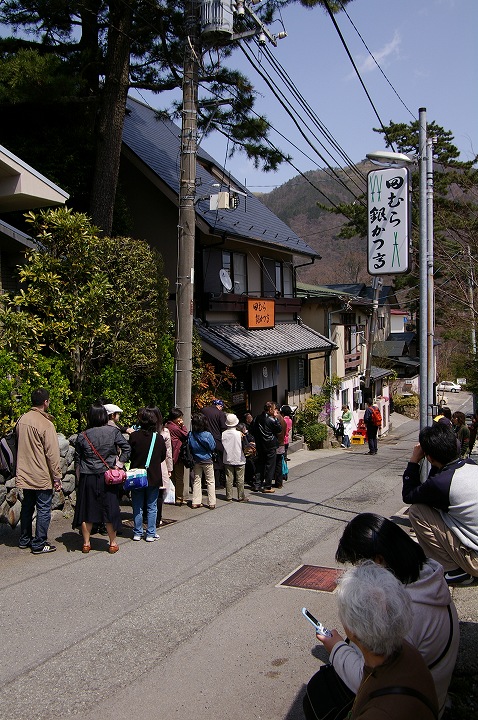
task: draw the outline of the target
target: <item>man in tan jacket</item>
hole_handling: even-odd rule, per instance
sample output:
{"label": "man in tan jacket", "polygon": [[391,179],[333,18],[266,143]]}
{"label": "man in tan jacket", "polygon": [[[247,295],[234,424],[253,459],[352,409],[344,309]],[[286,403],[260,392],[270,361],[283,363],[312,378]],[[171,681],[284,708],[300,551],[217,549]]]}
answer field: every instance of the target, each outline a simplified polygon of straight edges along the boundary
{"label": "man in tan jacket", "polygon": [[[47,535],[50,523],[53,491],[61,489],[61,477],[59,443],[52,416],[47,413],[50,402],[50,396],[48,390],[41,388],[32,392],[31,398],[32,408],[18,420],[16,428],[18,447],[17,453],[16,486],[23,491],[23,499],[20,520],[21,531],[19,543],[19,548],[31,548],[32,554],[44,554],[56,551],[56,547],[48,542]],[[33,514],[36,507],[36,532],[33,538],[32,527]]]}

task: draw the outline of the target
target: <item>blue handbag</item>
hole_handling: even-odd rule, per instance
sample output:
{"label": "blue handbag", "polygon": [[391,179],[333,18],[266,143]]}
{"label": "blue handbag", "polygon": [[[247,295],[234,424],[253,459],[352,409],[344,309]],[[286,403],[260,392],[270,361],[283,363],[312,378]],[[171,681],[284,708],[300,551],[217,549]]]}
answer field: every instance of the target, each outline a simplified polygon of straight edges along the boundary
{"label": "blue handbag", "polygon": [[157,433],[155,432],[152,437],[148,455],[144,468],[135,468],[126,472],[126,479],[124,483],[124,490],[126,491],[134,489],[141,489],[148,486],[147,470],[149,466],[156,439]]}
{"label": "blue handbag", "polygon": [[285,460],[285,456],[283,455],[282,455],[282,466],[281,468],[282,474],[286,479],[289,471],[287,463]]}

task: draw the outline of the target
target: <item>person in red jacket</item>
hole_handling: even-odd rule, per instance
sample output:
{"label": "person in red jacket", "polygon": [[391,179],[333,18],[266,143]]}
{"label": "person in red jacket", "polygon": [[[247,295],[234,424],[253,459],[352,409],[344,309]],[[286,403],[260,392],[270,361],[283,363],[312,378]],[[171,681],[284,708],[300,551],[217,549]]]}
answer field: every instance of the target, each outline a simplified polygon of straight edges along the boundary
{"label": "person in red jacket", "polygon": [[165,426],[170,432],[172,448],[173,464],[172,479],[175,487],[176,497],[175,505],[181,506],[186,503],[189,489],[189,482],[184,482],[185,466],[179,459],[179,455],[182,444],[187,440],[188,431],[184,424],[182,410],[178,407],[173,407],[170,412]]}

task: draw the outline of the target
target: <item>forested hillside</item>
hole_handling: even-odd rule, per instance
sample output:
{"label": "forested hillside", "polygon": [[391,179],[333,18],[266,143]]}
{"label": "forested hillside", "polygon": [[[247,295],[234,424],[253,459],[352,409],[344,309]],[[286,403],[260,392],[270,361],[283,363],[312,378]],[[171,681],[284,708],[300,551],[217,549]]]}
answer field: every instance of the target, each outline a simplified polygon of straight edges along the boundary
{"label": "forested hillside", "polygon": [[[353,202],[353,196],[330,172],[318,170],[305,173],[307,179],[299,175],[267,194],[259,194],[260,200],[285,222],[313,248],[319,252],[323,259],[308,267],[301,268],[298,272],[300,281],[321,284],[359,282],[370,282],[370,277],[367,272],[366,247],[366,238],[357,237],[352,240],[337,237],[346,218],[328,212],[317,204],[326,205]],[[336,173],[342,179],[344,184],[352,187],[355,196],[360,194],[355,175],[352,184],[348,174],[337,168]],[[360,163],[358,168],[364,176],[371,167],[370,163]],[[365,193],[365,181],[359,190]]]}

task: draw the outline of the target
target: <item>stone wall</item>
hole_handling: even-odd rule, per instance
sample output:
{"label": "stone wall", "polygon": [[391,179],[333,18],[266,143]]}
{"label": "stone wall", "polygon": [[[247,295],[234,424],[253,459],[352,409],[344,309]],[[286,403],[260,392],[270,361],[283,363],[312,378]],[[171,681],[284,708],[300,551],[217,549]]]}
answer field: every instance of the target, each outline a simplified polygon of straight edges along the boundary
{"label": "stone wall", "polygon": [[[52,513],[58,512],[67,517],[71,516],[76,500],[76,485],[74,455],[74,447],[77,435],[74,435],[67,439],[64,435],[58,434],[60,454],[60,465],[62,473],[62,489],[58,492],[53,492]],[[18,524],[20,517],[21,504],[23,497],[23,492],[15,487],[16,483],[15,477],[7,480],[0,473],[0,522],[7,523],[13,527]]]}

